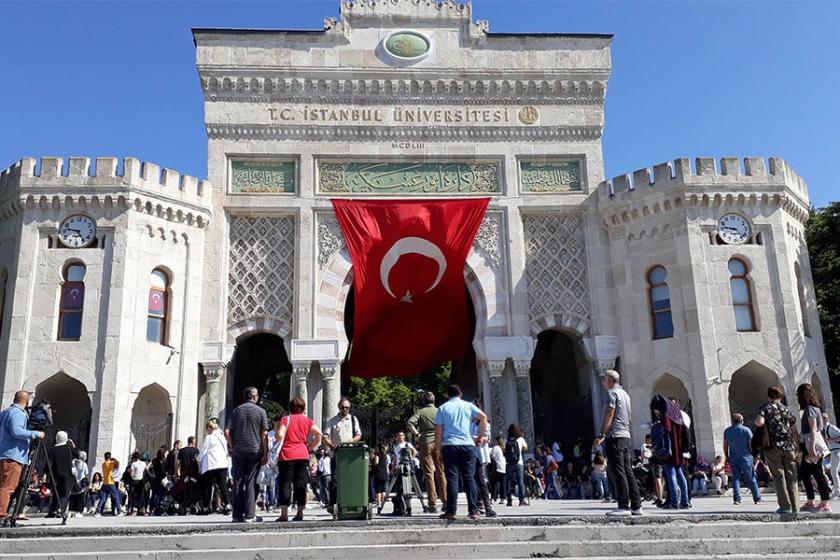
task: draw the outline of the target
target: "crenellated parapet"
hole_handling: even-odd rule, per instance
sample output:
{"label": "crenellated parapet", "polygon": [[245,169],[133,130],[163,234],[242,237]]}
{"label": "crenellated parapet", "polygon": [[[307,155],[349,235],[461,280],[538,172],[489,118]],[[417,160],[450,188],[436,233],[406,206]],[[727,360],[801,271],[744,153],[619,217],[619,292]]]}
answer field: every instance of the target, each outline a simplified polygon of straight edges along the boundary
{"label": "crenellated parapet", "polygon": [[70,205],[81,208],[104,206],[131,208],[174,221],[181,221],[201,227],[208,222],[211,212],[212,188],[207,181],[132,158],[124,158],[120,169],[118,159],[111,157],[96,158],[92,170],[90,157],[70,157],[66,166],[62,157],[42,157],[39,162],[27,156],[0,173],[0,218],[20,210],[38,206],[44,209]]}
{"label": "crenellated parapet", "polygon": [[607,227],[615,227],[633,220],[688,206],[775,206],[782,207],[803,223],[808,218],[809,202],[806,182],[782,158],[774,157],[769,158],[749,157],[743,159],[743,168],[738,157],[725,157],[720,159],[701,157],[695,159],[693,168],[690,158],[684,157],[613,178],[600,184],[598,188],[598,207]]}

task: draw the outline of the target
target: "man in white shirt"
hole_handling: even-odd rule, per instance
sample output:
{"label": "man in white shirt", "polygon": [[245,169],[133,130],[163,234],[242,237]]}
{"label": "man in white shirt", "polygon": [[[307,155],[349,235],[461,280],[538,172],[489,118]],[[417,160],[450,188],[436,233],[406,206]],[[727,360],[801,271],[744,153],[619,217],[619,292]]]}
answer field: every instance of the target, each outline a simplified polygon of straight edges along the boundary
{"label": "man in white shirt", "polygon": [[396,469],[399,464],[403,449],[408,449],[412,460],[412,465],[417,452],[415,448],[411,443],[407,441],[404,432],[397,432],[393,453],[393,458],[391,463],[392,471],[396,470]]}
{"label": "man in white shirt", "polygon": [[350,413],[351,403],[347,397],[342,397],[338,404],[338,414],[327,422],[322,439],[323,447],[330,450],[331,468],[331,475],[328,512],[332,513],[332,510],[336,503],[338,491],[337,486],[338,481],[337,472],[337,466],[335,460],[335,451],[342,444],[360,442],[362,435],[358,418]]}

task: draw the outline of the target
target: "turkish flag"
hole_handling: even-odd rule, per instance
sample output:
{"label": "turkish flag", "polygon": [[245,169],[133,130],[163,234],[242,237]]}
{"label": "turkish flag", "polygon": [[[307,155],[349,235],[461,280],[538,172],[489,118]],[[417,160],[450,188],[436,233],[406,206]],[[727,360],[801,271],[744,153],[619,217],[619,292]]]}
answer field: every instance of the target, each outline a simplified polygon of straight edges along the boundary
{"label": "turkish flag", "polygon": [[333,205],[352,259],[354,271],[355,309],[352,344],[348,367],[350,375],[361,377],[408,376],[419,374],[445,361],[458,359],[468,351],[473,335],[468,313],[464,275],[466,259],[489,202],[487,198],[460,200],[381,200],[369,201],[333,200]]}

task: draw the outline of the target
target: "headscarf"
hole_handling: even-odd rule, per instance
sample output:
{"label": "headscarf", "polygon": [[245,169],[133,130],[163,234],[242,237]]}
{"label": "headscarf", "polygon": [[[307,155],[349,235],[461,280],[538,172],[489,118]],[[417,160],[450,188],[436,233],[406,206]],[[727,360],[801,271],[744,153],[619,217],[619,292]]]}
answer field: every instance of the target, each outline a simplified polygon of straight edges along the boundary
{"label": "headscarf", "polygon": [[80,450],[78,460],[83,461],[81,462],[86,462],[87,458],[87,456],[86,452]]}
{"label": "headscarf", "polygon": [[58,446],[66,445],[68,440],[68,436],[67,432],[63,431],[57,431],[55,438],[55,445]]}
{"label": "headscarf", "polygon": [[666,399],[667,404],[666,415],[674,424],[683,425],[684,421],[680,408],[674,401],[670,399]]}

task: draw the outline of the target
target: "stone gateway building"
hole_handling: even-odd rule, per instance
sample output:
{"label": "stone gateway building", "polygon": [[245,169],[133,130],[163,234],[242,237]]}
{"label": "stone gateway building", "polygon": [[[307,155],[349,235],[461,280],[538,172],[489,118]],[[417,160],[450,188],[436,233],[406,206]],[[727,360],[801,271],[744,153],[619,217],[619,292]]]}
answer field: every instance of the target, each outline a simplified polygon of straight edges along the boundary
{"label": "stone gateway building", "polygon": [[325,19],[323,30],[194,29],[193,33],[208,136],[207,182],[131,158],[23,158],[0,177],[0,376],[5,404],[21,386],[52,400],[57,423],[95,458],[110,450],[118,457],[202,432],[203,422],[237,403],[242,388],[252,383],[282,402],[289,393],[302,395],[318,423],[335,413],[353,321],[353,267],[330,202],[335,198],[492,197],[463,273],[474,316],[474,351],[455,364],[453,373],[470,397],[481,396],[497,432],[512,421],[522,425],[529,441],[591,439],[601,411],[598,372],[616,366],[634,403],[634,439],[643,438],[651,394],[677,397],[690,412],[699,452],[708,456],[722,451],[722,433],[733,410],[753,417],[770,384],[781,384],[790,395],[800,383],[812,381],[833,413],[804,231],[809,205],[805,182],[780,158],[683,158],[605,181],[603,159],[604,101],[611,69],[610,35],[492,33],[488,21],[473,22],[470,4],[424,0],[341,1],[341,19]]}

